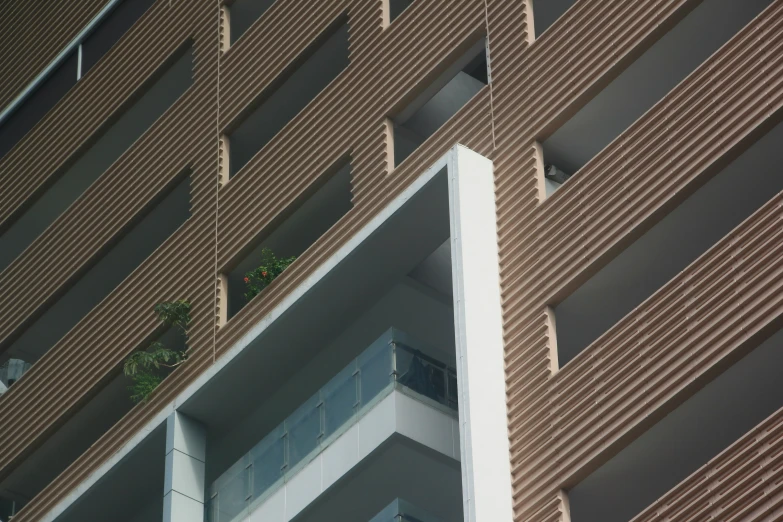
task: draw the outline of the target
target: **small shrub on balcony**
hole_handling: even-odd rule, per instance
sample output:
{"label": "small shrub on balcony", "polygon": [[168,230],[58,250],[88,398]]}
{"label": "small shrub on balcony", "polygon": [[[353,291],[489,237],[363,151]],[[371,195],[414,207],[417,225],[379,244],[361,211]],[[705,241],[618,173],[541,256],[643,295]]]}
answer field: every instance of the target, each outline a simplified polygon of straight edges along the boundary
{"label": "small shrub on balcony", "polygon": [[[168,348],[162,342],[156,341],[151,343],[147,349],[133,353],[125,360],[123,370],[124,374],[131,379],[132,383],[128,388],[131,400],[136,403],[146,402],[150,396],[171,370],[177,367],[187,360],[187,352]],[[190,314],[190,303],[185,300],[170,302],[162,302],[154,307],[154,311],[164,325],[178,329],[185,335],[187,327],[191,319]]]}
{"label": "small shrub on balcony", "polygon": [[260,293],[296,259],[295,256],[284,258],[278,258],[270,249],[264,248],[261,253],[261,262],[259,266],[252,271],[246,273],[244,279],[247,289],[244,295],[248,302]]}

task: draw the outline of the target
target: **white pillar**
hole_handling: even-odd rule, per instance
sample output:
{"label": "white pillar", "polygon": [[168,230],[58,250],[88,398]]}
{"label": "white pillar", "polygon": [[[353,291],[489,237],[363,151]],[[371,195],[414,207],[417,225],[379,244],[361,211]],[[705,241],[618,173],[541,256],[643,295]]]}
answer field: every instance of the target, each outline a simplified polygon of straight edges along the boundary
{"label": "white pillar", "polygon": [[501,304],[493,165],[491,161],[458,144],[451,152],[449,162],[449,188],[456,347],[458,362],[458,376],[461,465],[463,477],[464,521],[469,522],[509,522],[513,521],[512,492],[505,380],[502,311]]}
{"label": "white pillar", "polygon": [[206,430],[202,424],[176,411],[167,419],[166,454],[163,522],[204,522]]}

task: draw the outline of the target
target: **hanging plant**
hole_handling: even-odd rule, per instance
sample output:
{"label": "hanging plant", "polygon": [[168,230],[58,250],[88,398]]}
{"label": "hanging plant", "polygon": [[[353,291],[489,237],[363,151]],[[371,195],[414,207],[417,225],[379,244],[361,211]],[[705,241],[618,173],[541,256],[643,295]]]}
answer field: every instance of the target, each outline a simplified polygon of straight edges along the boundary
{"label": "hanging plant", "polygon": [[297,257],[279,258],[268,248],[263,248],[261,254],[261,261],[259,266],[252,271],[246,273],[244,279],[247,290],[244,295],[248,302],[262,291],[293,262]]}
{"label": "hanging plant", "polygon": [[[136,403],[146,402],[150,396],[171,370],[177,367],[187,360],[187,351],[169,349],[159,341],[151,342],[148,348],[131,354],[124,362],[123,371],[125,375],[131,379],[132,383],[128,388],[131,400]],[[181,330],[182,334],[186,336],[186,329],[191,319],[190,314],[190,303],[185,300],[170,302],[162,302],[154,307],[154,311],[164,325]]]}

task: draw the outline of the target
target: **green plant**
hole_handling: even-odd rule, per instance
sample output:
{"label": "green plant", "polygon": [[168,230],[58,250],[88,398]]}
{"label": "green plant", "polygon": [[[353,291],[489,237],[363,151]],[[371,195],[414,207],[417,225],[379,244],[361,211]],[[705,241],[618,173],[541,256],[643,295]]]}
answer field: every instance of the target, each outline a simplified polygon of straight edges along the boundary
{"label": "green plant", "polygon": [[[156,341],[149,344],[147,349],[138,351],[130,355],[124,362],[123,373],[131,379],[132,383],[128,388],[131,400],[136,403],[145,402],[170,371],[187,360],[187,351],[168,349],[163,343]],[[154,311],[164,325],[176,328],[185,336],[187,326],[191,320],[190,313],[190,303],[184,299],[172,302],[162,302],[155,306]]]}
{"label": "green plant", "polygon": [[263,248],[261,254],[261,263],[257,268],[245,274],[244,281],[247,286],[247,290],[244,296],[248,302],[263,290],[292,263],[295,261],[296,257],[278,258],[269,248]]}

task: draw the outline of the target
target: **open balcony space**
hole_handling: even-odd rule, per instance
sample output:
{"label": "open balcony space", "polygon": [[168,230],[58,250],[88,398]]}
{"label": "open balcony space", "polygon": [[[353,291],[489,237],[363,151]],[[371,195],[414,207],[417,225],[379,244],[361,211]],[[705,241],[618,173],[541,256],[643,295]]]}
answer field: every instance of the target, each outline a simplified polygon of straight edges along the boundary
{"label": "open balcony space", "polygon": [[13,217],[0,227],[0,273],[28,247],[114,163],[121,157],[188,88],[192,83],[192,54],[189,46],[174,62],[164,67],[156,78],[139,94],[139,98],[132,102],[96,134],[84,150],[77,153],[73,162],[51,177],[50,182]]}
{"label": "open balcony space", "polygon": [[419,94],[391,117],[389,123],[393,145],[394,167],[399,165],[431,136],[435,133],[479,92],[488,82],[488,73],[486,57],[486,43],[484,37],[461,56],[456,59],[445,71],[429,83],[419,88]]}
{"label": "open balcony space", "polygon": [[101,59],[122,37],[148,9],[154,0],[123,0],[114,5],[97,20],[93,21],[81,40],[75,43],[58,63],[50,65],[51,70],[44,74],[40,81],[30,85],[24,93],[0,114],[0,160],[8,152],[43,119],[46,115]]}
{"label": "open balcony space", "polygon": [[[548,167],[545,178],[546,196],[550,195],[566,180],[578,171],[683,80],[768,6],[773,0],[704,0],[632,63],[566,122],[542,141],[543,163]],[[545,2],[537,0],[535,4],[536,14]],[[563,81],[568,79],[551,78],[551,81]]]}
{"label": "open balcony space", "polygon": [[576,0],[529,0],[534,17],[535,35],[537,39],[541,35],[553,24],[574,4]]}
{"label": "open balcony space", "polygon": [[568,491],[572,522],[626,522],[632,519],[649,505],[718,455],[741,437],[783,406],[783,388],[780,384],[780,369],[783,364],[783,331],[779,331],[706,385]]}
{"label": "open balcony space", "polygon": [[257,20],[274,4],[276,0],[235,0],[225,7],[228,11],[228,27],[230,39],[230,45],[234,45]]}
{"label": "open balcony space", "polygon": [[626,315],[661,288],[670,280],[783,189],[783,178],[778,173],[778,167],[783,160],[783,124],[779,124],[765,135],[607,264],[571,294],[555,306],[558,357],[560,366],[564,366]]}
{"label": "open balcony space", "polygon": [[[23,507],[87,450],[105,433],[133,408],[128,387],[132,382],[118,371],[108,377],[108,383],[97,387],[93,394],[82,407],[66,420],[45,442],[35,449],[16,467],[11,470],[0,482],[0,503],[13,504],[15,511],[19,511]],[[158,340],[173,349],[185,350],[184,339],[178,331],[170,329],[159,335]]]}
{"label": "open balcony space", "polygon": [[299,256],[352,208],[351,195],[351,173],[350,162],[346,159],[340,161],[322,175],[319,181],[315,183],[265,228],[255,240],[256,246],[245,255],[225,274],[228,298],[227,309],[227,317],[231,318],[243,308],[248,302],[244,280],[246,274],[257,268],[262,261],[265,249],[270,251],[279,258],[287,258]]}
{"label": "open balcony space", "polygon": [[[485,405],[488,388],[503,396],[500,308],[477,323],[460,316],[458,294],[477,304],[488,286],[494,299],[498,296],[495,241],[482,227],[494,227],[494,188],[491,162],[459,145],[440,160],[318,269],[314,276],[296,287],[288,297],[227,349],[201,381],[193,384],[176,399],[176,406],[152,419],[133,441],[118,452],[100,473],[91,475],[87,492],[56,507],[58,513],[86,512],[99,490],[124,473],[123,468],[166,422],[165,477],[163,512],[205,516],[213,522],[249,520],[370,520],[397,498],[413,503],[434,521],[463,519],[463,461],[480,462],[479,453],[495,450],[505,457],[506,419],[502,399],[494,409]],[[463,237],[462,218],[471,221],[464,235],[477,234],[489,249],[488,255],[478,255],[452,236]],[[510,477],[506,460],[499,458],[475,473],[484,477],[498,470],[500,480]],[[474,266],[469,279],[454,275],[453,264]],[[460,421],[472,405],[481,409],[478,422]],[[145,516],[160,505],[149,497],[139,502]],[[456,196],[459,183],[469,183],[470,203]],[[468,488],[475,492],[484,482],[469,474]],[[485,444],[494,422],[497,443]],[[484,510],[497,511],[497,501],[481,503]],[[482,384],[471,387],[459,380],[472,377]],[[469,350],[473,373],[465,369]],[[470,206],[479,193],[482,203]]]}
{"label": "open balcony space", "polygon": [[0,363],[12,358],[32,364],[47,353],[55,344],[86,316],[178,229],[190,216],[190,180],[188,172],[184,172],[168,190],[158,195],[148,208],[141,212],[125,231],[116,238],[111,246],[88,268],[30,324],[14,338],[10,339],[5,346],[0,346]]}
{"label": "open balcony space", "polygon": [[268,143],[349,65],[349,52],[348,48],[349,26],[347,19],[341,17],[314,43],[292,62],[280,76],[272,82],[254,103],[246,117],[232,126],[226,135],[229,146],[229,177],[233,177]]}

